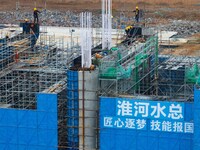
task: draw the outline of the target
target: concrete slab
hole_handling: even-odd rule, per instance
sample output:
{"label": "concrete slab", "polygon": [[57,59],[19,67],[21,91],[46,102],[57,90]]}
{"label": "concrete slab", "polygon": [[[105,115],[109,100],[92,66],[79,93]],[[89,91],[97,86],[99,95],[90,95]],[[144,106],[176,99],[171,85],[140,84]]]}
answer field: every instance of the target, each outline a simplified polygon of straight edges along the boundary
{"label": "concrete slab", "polygon": [[15,36],[21,32],[22,32],[22,30],[19,26],[15,25],[7,24],[0,24],[1,28],[0,29],[0,39],[3,38],[5,38],[7,34],[9,37],[14,37]]}
{"label": "concrete slab", "polygon": [[158,33],[158,37],[159,41],[169,41],[171,37],[177,34],[179,32],[171,31],[159,31]]}
{"label": "concrete slab", "polygon": [[184,43],[187,43],[188,39],[182,38],[173,38],[173,36],[177,34],[177,32],[171,31],[160,31],[159,33],[158,31],[159,44],[163,46],[176,46],[180,45]]}
{"label": "concrete slab", "polygon": [[[40,29],[40,34],[45,34],[49,36],[55,36],[55,40],[57,40],[58,45],[61,43],[59,43],[62,39],[65,47],[68,46],[66,45],[70,46],[70,44],[77,45],[77,43],[80,43],[80,34],[81,28],[73,27],[65,27],[47,26],[41,26]],[[12,25],[0,24],[3,27],[1,28],[0,29],[0,38],[4,38],[7,35],[9,35],[9,37],[12,37],[22,32],[22,28],[17,25]],[[112,29],[112,38],[113,40],[112,44],[113,46],[121,40],[118,39],[121,39],[125,34],[124,30],[122,29]],[[101,43],[102,34],[101,33],[102,29],[100,28],[92,28],[92,34],[93,44],[96,45]],[[40,40],[39,38],[38,42]],[[73,42],[73,43],[71,42],[72,40]],[[72,31],[73,29],[73,33]]]}

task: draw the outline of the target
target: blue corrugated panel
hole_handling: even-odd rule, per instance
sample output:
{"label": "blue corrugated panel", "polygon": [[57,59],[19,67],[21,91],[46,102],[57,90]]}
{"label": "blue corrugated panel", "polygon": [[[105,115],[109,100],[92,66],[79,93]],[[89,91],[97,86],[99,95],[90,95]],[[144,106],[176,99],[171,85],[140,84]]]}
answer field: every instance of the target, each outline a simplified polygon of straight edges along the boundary
{"label": "blue corrugated panel", "polygon": [[78,97],[79,99],[78,92],[78,73],[79,72],[75,71],[68,70],[67,73],[67,115],[66,113],[67,117],[67,144],[68,150],[78,150],[79,142],[79,132],[78,128],[79,124],[79,104]]}
{"label": "blue corrugated panel", "polygon": [[194,135],[194,146],[193,150],[200,150],[200,89],[197,89],[195,86],[194,93],[194,132],[195,130]]}
{"label": "blue corrugated panel", "polygon": [[3,150],[39,150],[57,150],[58,145],[58,141],[57,112],[57,95],[53,94],[39,94],[37,95],[38,99],[37,108],[36,110],[30,110],[8,109],[0,109],[0,149]]}

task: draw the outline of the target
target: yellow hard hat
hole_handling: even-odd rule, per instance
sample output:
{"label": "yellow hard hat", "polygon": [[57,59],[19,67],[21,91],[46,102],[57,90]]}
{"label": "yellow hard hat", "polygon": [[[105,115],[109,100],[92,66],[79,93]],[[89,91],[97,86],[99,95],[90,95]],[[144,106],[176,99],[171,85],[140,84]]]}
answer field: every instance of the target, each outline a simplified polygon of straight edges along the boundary
{"label": "yellow hard hat", "polygon": [[139,9],[138,5],[137,7],[136,5],[136,9]]}
{"label": "yellow hard hat", "polygon": [[34,8],[34,11],[38,9],[36,8]]}
{"label": "yellow hard hat", "polygon": [[28,19],[25,19],[25,22],[28,22]]}
{"label": "yellow hard hat", "polygon": [[128,26],[124,29],[127,30],[132,29],[134,27],[132,26]]}

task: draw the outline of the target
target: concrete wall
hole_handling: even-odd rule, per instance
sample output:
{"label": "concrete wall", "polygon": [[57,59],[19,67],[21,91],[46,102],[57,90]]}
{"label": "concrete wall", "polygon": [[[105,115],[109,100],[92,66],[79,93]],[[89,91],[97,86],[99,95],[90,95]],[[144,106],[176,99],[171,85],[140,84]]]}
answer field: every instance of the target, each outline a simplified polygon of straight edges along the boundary
{"label": "concrete wall", "polygon": [[[84,149],[91,150],[96,149],[97,132],[98,116],[97,112],[98,108],[98,104],[97,93],[99,85],[98,76],[98,70],[94,71],[79,71],[79,96],[79,148],[80,150]],[[83,111],[83,107],[82,102],[84,102],[84,113]],[[85,122],[84,125],[85,124],[83,128],[83,121]],[[84,77],[84,82],[83,79],[83,75]],[[84,129],[84,134],[83,132]],[[84,121],[83,119],[84,117]],[[84,148],[83,146],[84,144]]]}

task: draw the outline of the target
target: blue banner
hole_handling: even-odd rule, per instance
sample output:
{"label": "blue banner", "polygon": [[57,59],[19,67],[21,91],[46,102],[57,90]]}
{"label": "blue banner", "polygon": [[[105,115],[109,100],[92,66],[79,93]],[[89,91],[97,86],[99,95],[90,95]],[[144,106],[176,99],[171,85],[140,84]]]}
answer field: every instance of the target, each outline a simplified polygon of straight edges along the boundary
{"label": "blue banner", "polygon": [[195,121],[194,123],[194,104],[190,102],[183,102],[147,100],[142,100],[126,98],[106,97],[101,97],[100,100],[100,150],[136,150],[134,149],[143,150],[177,150],[175,149],[184,150],[191,150],[193,147],[193,140],[194,134],[198,131],[196,130],[197,126]]}
{"label": "blue banner", "polygon": [[101,117],[101,128],[109,128],[124,129],[145,130],[165,132],[184,133],[193,133],[194,131],[194,126],[193,122],[188,122],[184,121],[184,103],[174,102],[157,101],[137,100],[132,100],[124,98],[116,98],[115,105],[115,107],[114,105],[116,111],[114,116],[110,115],[106,115]]}

